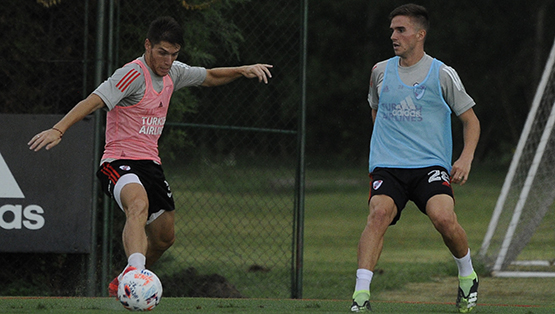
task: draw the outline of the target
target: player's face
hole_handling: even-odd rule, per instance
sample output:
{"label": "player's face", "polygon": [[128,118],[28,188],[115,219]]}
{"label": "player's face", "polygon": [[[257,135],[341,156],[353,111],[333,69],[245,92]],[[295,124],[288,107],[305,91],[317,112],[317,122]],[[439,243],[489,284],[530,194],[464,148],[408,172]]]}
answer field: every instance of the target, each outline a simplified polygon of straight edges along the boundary
{"label": "player's face", "polygon": [[413,52],[418,43],[420,34],[419,33],[416,26],[412,23],[411,18],[403,15],[398,15],[391,20],[390,29],[392,33],[390,38],[391,38],[395,55],[404,58],[408,58]]}
{"label": "player's face", "polygon": [[160,76],[164,76],[168,74],[170,70],[173,63],[177,58],[181,47],[177,44],[172,44],[166,41],[162,41],[156,45],[152,45],[148,39],[145,42],[145,60],[147,64],[154,72],[156,74]]}

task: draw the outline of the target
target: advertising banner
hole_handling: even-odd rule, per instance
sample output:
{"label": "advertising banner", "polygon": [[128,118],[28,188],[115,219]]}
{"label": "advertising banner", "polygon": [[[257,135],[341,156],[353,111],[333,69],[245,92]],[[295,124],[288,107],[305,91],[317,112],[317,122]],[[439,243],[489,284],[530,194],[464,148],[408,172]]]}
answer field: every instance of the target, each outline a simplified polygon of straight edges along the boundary
{"label": "advertising banner", "polygon": [[50,128],[61,119],[62,115],[32,115],[0,114],[0,252],[89,253],[91,249],[92,191],[96,166],[93,159],[94,151],[94,118],[90,116],[76,124],[68,130],[59,144],[50,150],[43,149],[38,152],[31,151],[27,144],[31,137],[43,130]]}

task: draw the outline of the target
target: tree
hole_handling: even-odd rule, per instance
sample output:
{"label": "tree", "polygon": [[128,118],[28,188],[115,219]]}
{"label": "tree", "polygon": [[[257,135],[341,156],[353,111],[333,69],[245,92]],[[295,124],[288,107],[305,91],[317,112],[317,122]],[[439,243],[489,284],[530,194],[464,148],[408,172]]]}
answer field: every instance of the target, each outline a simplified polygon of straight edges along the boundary
{"label": "tree", "polygon": [[[507,165],[515,147],[537,84],[538,77],[555,34],[554,20],[545,18],[546,14],[555,10],[555,2],[544,0],[539,0],[524,4],[520,1],[511,0],[502,2],[490,0],[484,1],[448,2],[437,0],[419,2],[430,11],[431,25],[426,45],[427,53],[454,67],[461,77],[467,90],[477,103],[475,110],[481,121],[483,130],[476,156],[477,161],[504,161]],[[338,1],[324,0],[311,3],[309,22],[309,141],[309,152],[313,155],[327,155],[331,152],[339,152],[349,160],[366,160],[371,125],[370,112],[366,99],[371,68],[374,63],[394,56],[390,45],[388,13],[406,1],[370,1],[356,0]],[[455,151],[461,150],[460,125],[454,120]]]}

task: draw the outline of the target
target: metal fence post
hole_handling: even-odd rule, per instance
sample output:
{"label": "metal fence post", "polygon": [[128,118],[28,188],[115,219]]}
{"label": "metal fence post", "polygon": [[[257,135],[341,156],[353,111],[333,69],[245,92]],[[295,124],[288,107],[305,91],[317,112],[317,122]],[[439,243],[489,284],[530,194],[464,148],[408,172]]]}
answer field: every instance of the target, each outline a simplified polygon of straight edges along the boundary
{"label": "metal fence post", "polygon": [[[88,273],[88,279],[87,296],[96,296],[96,262],[97,258],[96,247],[97,225],[96,221],[98,201],[96,197],[93,197],[92,204],[92,226],[91,231],[93,235],[92,238],[92,250],[89,258]],[[95,72],[95,83],[96,85],[100,84],[102,78],[103,58],[104,26],[105,17],[104,13],[105,7],[105,0],[99,0],[97,4],[97,32]],[[96,111],[94,114],[95,118],[94,157],[94,162],[97,166],[99,162],[99,153],[101,142],[101,130],[102,124],[100,111]],[[98,181],[94,179],[93,188],[93,195],[97,196],[99,190]]]}
{"label": "metal fence post", "polygon": [[304,203],[305,181],[305,155],[306,133],[306,70],[307,54],[308,0],[301,0],[301,11],[300,20],[302,26],[300,48],[300,73],[301,95],[298,119],[297,149],[298,149],[295,197],[296,201],[295,208],[295,223],[294,238],[296,243],[294,243],[294,264],[292,288],[292,298],[298,299],[302,298],[302,284],[304,237]]}

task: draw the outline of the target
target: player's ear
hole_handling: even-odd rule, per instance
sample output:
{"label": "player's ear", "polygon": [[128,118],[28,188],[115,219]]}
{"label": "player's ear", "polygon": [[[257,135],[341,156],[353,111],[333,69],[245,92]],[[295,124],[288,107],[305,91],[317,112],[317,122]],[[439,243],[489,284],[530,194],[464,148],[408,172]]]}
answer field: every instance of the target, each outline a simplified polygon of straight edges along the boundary
{"label": "player's ear", "polygon": [[421,29],[419,30],[418,30],[417,34],[417,38],[420,40],[424,40],[426,36],[426,31],[425,29]]}
{"label": "player's ear", "polygon": [[146,39],[145,40],[145,50],[150,50],[152,47],[151,43],[148,38]]}

